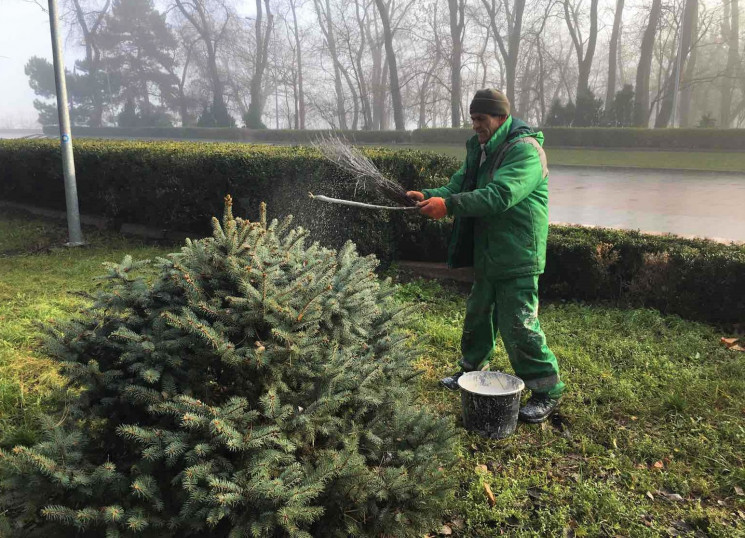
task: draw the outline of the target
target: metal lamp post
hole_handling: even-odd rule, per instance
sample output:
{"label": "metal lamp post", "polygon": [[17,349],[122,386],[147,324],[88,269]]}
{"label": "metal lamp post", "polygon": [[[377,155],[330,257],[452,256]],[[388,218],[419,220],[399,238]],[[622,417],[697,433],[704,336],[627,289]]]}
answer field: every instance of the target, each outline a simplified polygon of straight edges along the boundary
{"label": "metal lamp post", "polygon": [[64,64],[60,48],[57,0],[48,0],[56,88],[60,135],[66,202],[66,209],[69,239],[67,246],[80,246],[84,244],[80,222],[72,141],[70,126]]}

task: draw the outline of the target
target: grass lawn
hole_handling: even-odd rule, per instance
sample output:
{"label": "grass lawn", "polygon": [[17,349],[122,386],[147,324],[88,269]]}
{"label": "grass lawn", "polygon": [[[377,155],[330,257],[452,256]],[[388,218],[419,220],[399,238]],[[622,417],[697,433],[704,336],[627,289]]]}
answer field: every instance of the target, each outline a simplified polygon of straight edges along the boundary
{"label": "grass lawn", "polygon": [[[547,148],[549,164],[580,166],[602,166],[627,167],[714,171],[741,172],[745,169],[745,152],[708,152],[615,150],[588,148]],[[465,145],[397,145],[393,144],[386,146],[395,149],[409,149],[433,151],[453,156],[459,159],[465,158]]]}
{"label": "grass lawn", "polygon": [[[514,437],[501,441],[486,440],[462,431],[459,465],[447,471],[456,474],[459,484],[452,506],[442,519],[455,537],[519,536],[745,536],[745,466],[745,354],[722,349],[716,329],[647,310],[626,310],[606,306],[560,303],[542,306],[542,323],[570,388],[557,420],[539,426],[520,426]],[[64,227],[18,214],[0,217],[0,428],[3,446],[32,440],[36,414],[55,403],[52,396],[60,381],[52,364],[43,356],[37,322],[71,315],[85,300],[70,291],[93,289],[103,261],[121,259],[126,252],[137,258],[149,258],[177,249],[151,246],[115,235],[86,230],[87,248],[69,250],[58,246],[65,238]],[[399,285],[398,299],[416,305],[410,329],[413,341],[423,349],[416,366],[422,371],[416,386],[423,404],[459,422],[459,395],[438,389],[436,380],[452,371],[458,348],[464,305],[464,293],[428,281],[408,281]],[[510,371],[503,348],[498,348],[493,367]],[[495,495],[495,504],[491,507],[483,490],[487,483]]]}

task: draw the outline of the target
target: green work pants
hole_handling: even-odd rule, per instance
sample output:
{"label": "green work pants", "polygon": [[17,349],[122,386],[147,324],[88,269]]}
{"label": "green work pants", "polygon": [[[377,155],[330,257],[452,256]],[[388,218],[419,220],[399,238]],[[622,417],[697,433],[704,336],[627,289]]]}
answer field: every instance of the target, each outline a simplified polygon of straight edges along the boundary
{"label": "green work pants", "polygon": [[466,312],[461,343],[462,358],[461,365],[464,371],[480,370],[487,365],[493,353],[497,334],[500,333],[511,364],[515,372],[534,393],[547,393],[552,397],[559,397],[566,388],[559,375],[559,367],[555,356],[548,347],[538,319],[538,274],[517,278],[500,280],[476,279],[466,303]]}

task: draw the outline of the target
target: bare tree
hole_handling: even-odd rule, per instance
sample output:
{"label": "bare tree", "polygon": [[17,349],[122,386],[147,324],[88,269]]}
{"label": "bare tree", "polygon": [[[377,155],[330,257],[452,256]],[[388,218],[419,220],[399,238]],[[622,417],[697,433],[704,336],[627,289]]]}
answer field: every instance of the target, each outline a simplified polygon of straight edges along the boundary
{"label": "bare tree", "polygon": [[405,122],[399,80],[397,63],[395,51],[393,45],[393,33],[390,22],[390,1],[387,6],[383,0],[374,0],[380,16],[383,29],[386,57],[389,69],[390,90],[394,116],[395,130],[405,130]]}
{"label": "bare tree", "polygon": [[732,109],[733,91],[738,73],[742,68],[739,55],[740,32],[739,19],[739,9],[738,0],[724,0],[724,15],[722,23],[722,34],[727,44],[727,61],[725,71],[722,78],[721,87],[720,127],[730,127],[732,120]]}
{"label": "bare tree", "polygon": [[256,49],[253,74],[250,86],[250,100],[245,119],[247,128],[263,128],[264,124],[261,119],[264,107],[263,78],[268,62],[268,56],[269,46],[274,25],[274,16],[270,9],[269,0],[264,0],[264,7],[266,11],[266,24],[263,19],[264,15],[261,0],[256,0],[255,37]]}
{"label": "bare tree", "polygon": [[578,68],[578,77],[576,95],[577,105],[575,109],[575,125],[579,125],[582,112],[579,102],[582,97],[590,94],[589,79],[596,46],[598,27],[598,0],[591,0],[589,20],[590,25],[588,38],[584,38],[580,21],[582,1],[572,4],[570,0],[564,0],[563,4],[566,24],[570,34],[577,58]]}
{"label": "bare tree", "polygon": [[[675,98],[675,92],[679,85],[693,41],[696,15],[698,10],[698,0],[686,0],[684,7],[680,24],[680,41],[670,73],[665,82],[660,109],[655,121],[655,128],[668,126],[672,114]],[[677,84],[674,77],[678,76]]]}
{"label": "bare tree", "polygon": [[[298,22],[298,10],[303,6],[303,0],[286,0],[289,13],[279,14],[285,25],[287,44],[292,54],[292,64],[289,68],[285,83],[292,87],[292,106],[286,105],[288,109],[293,108],[293,113],[290,123],[296,129],[306,129],[306,101],[304,85],[305,79],[303,64],[303,45],[304,33]],[[288,100],[288,91],[284,97]]]}
{"label": "bare tree", "polygon": [[646,127],[649,121],[650,107],[649,85],[656,33],[661,13],[661,0],[653,0],[649,15],[648,23],[642,39],[640,54],[637,70],[634,110],[634,126]]}
{"label": "bare tree", "polygon": [[334,84],[336,95],[336,110],[340,128],[346,131],[347,127],[346,112],[342,82],[341,64],[338,55],[334,27],[332,17],[331,8],[329,0],[314,0],[314,4],[318,21],[320,27],[333,64],[334,80]]}
{"label": "bare tree", "polygon": [[[102,66],[101,53],[99,42],[99,36],[102,29],[102,25],[111,7],[111,0],[106,0],[101,8],[91,5],[85,5],[79,0],[72,0],[72,10],[79,29],[82,35],[86,53],[84,65],[90,77],[98,77]],[[94,127],[102,126],[104,103],[103,95],[96,86],[92,99],[93,108],[90,119],[90,125]]]}
{"label": "bare tree", "polygon": [[461,107],[462,93],[461,84],[462,80],[461,76],[463,45],[465,22],[465,0],[448,0],[451,42],[452,44],[450,62],[451,100],[451,127],[461,127]]}
{"label": "bare tree", "polygon": [[[490,21],[492,32],[497,43],[504,62],[505,70],[505,76],[506,94],[510,103],[516,103],[515,89],[517,65],[519,57],[523,17],[526,1],[522,0],[482,0]],[[506,25],[506,37],[502,37],[499,20],[504,20]]]}
{"label": "bare tree", "polygon": [[217,61],[219,48],[225,36],[226,29],[231,19],[232,13],[225,4],[212,5],[207,3],[208,0],[175,0],[176,5],[179,10],[196,31],[204,45],[207,57],[207,65],[213,97],[212,113],[218,125],[230,125],[232,121],[228,113],[224,98],[225,86],[219,70]]}
{"label": "bare tree", "polygon": [[610,106],[614,101],[616,89],[616,80],[618,69],[618,45],[620,37],[620,32],[624,7],[624,0],[616,0],[616,7],[614,15],[614,21],[609,46],[609,55],[608,70],[607,85],[605,103],[606,108]]}

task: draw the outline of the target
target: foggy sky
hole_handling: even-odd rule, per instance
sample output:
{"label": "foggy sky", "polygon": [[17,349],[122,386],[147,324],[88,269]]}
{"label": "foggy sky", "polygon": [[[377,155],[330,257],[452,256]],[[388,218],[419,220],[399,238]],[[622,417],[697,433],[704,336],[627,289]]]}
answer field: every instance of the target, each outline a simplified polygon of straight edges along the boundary
{"label": "foggy sky", "polygon": [[[36,121],[38,114],[33,107],[34,93],[29,86],[27,77],[24,72],[24,66],[30,57],[35,55],[52,60],[48,15],[38,4],[21,0],[0,0],[0,128],[9,124],[18,127],[39,126]],[[66,66],[70,66],[79,56],[67,46],[65,53]],[[41,4],[46,6],[46,0],[41,0]]]}
{"label": "foggy sky", "polygon": [[[0,128],[12,126],[17,128],[40,127],[37,121],[38,113],[33,107],[33,101],[36,97],[28,83],[28,78],[24,72],[24,67],[29,58],[35,55],[52,61],[51,43],[48,14],[40,6],[47,7],[47,0],[39,0],[39,5],[30,0],[0,0]],[[64,59],[66,68],[70,70],[75,60],[84,58],[84,48],[75,46],[67,37],[69,32],[62,24],[60,29],[65,50]],[[246,16],[256,12],[249,1],[239,0],[236,7],[239,14]]]}

